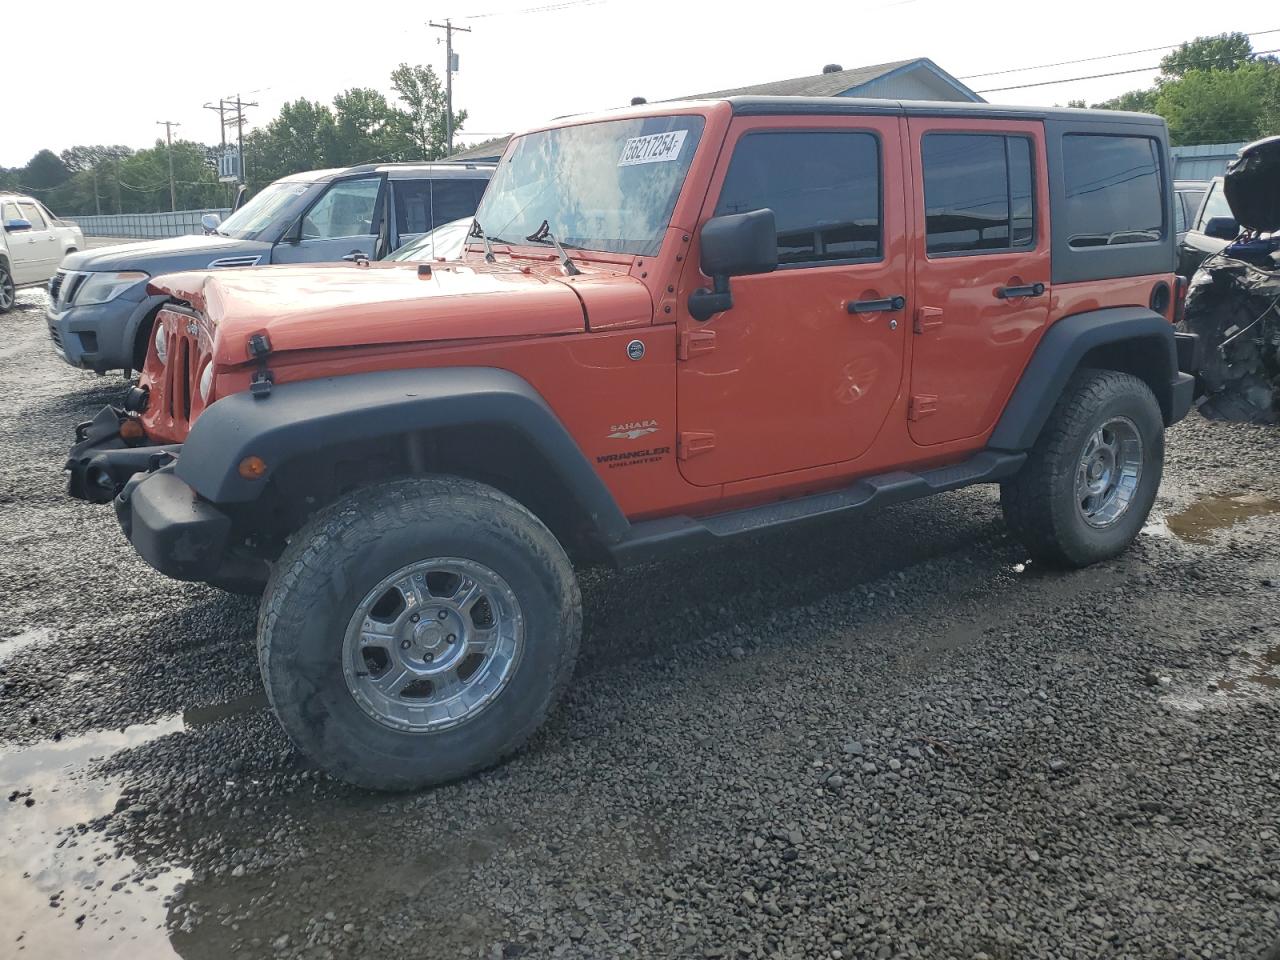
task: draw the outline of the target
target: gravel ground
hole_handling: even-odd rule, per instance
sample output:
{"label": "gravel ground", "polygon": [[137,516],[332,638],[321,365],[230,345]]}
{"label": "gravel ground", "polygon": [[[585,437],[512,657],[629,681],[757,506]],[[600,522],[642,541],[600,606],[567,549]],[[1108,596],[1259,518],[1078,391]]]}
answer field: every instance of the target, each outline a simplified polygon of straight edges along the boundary
{"label": "gravel ground", "polygon": [[1036,571],[1006,534],[992,489],[966,490],[857,521],[634,571],[583,574],[586,621],[582,660],[565,702],[527,750],[504,766],[468,781],[412,796],[371,795],[330,780],[297,757],[265,708],[253,654],[254,603],[154,575],[123,542],[109,509],[68,501],[59,472],[73,425],[119,395],[122,382],[72,371],[53,356],[43,332],[41,293],[24,293],[17,311],[0,320],[0,704],[0,899],[7,907],[0,957],[579,957],[1280,958],[1280,770],[1275,760],[1280,711],[1280,431],[1191,419],[1172,431],[1159,517],[1124,558],[1075,574]]}

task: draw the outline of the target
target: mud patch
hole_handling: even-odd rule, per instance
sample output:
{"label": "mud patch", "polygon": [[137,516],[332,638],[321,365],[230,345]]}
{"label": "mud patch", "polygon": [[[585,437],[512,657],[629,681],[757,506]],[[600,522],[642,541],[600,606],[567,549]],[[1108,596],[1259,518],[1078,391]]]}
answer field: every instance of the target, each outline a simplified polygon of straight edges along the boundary
{"label": "mud patch", "polygon": [[33,628],[9,637],[0,638],[0,662],[3,662],[19,650],[32,645],[46,641],[53,636],[53,631],[47,628]]}
{"label": "mud patch", "polygon": [[1192,543],[1207,543],[1219,531],[1251,518],[1280,513],[1280,501],[1252,493],[1230,493],[1200,499],[1179,512],[1152,521],[1145,530],[1148,534],[1171,536]]}

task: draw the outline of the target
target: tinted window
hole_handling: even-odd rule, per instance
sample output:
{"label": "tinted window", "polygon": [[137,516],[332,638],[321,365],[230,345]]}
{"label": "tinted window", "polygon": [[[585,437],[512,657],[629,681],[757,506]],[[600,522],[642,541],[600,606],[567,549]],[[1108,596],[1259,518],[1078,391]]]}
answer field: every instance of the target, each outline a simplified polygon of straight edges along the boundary
{"label": "tinted window", "polygon": [[921,142],[925,203],[927,251],[930,255],[1002,250],[1034,244],[1033,165],[1030,141],[1026,138],[989,135],[937,133],[926,135]]}
{"label": "tinted window", "polygon": [[431,228],[431,182],[424,180],[397,180],[392,182],[396,223],[400,236],[427,233]]}
{"label": "tinted window", "polygon": [[1198,224],[1198,229],[1202,230],[1209,220],[1219,216],[1234,220],[1234,216],[1226,199],[1220,183],[1215,182],[1211,187]]}
{"label": "tinted window", "polygon": [[375,207],[381,181],[377,178],[335,182],[305,215],[302,222],[302,239],[324,239],[373,235]]}
{"label": "tinted window", "polygon": [[432,206],[432,226],[437,227],[455,220],[474,215],[478,206],[479,198],[474,181],[461,179],[440,179],[431,182]]}
{"label": "tinted window", "polygon": [[33,203],[21,203],[20,207],[22,211],[22,217],[30,221],[32,225],[32,230],[42,230],[46,229],[46,223],[40,212]]}
{"label": "tinted window", "polygon": [[1066,200],[1064,214],[1071,247],[1087,247],[1156,241],[1164,235],[1164,209],[1158,141],[1144,137],[1070,134],[1063,137],[1063,164]]}
{"label": "tinted window", "polygon": [[853,132],[773,132],[746,135],[737,143],[715,212],[717,216],[767,208],[772,209],[776,217],[779,264],[852,259],[875,259],[881,255],[881,221],[879,144],[874,134]]}
{"label": "tinted window", "polygon": [[1177,194],[1175,198],[1174,208],[1175,222],[1175,232],[1180,233],[1186,229],[1187,216],[1184,207],[1188,199],[1186,195],[1182,194]]}

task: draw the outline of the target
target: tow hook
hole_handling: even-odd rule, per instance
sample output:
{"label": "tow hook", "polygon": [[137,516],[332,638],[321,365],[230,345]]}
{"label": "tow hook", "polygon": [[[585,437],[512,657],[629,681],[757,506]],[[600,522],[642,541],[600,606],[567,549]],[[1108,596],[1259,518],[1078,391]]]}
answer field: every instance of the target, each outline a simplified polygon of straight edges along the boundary
{"label": "tow hook", "polygon": [[149,388],[135,382],[129,387],[124,400],[124,409],[129,412],[140,414],[146,410],[149,400]]}

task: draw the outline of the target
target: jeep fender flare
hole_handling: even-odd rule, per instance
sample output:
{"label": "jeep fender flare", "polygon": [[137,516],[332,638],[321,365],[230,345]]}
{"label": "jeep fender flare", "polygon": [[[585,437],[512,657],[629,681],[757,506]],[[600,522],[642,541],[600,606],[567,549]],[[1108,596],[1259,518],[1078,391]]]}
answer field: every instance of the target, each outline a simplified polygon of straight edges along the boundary
{"label": "jeep fender flare", "polygon": [[1058,320],[1043,334],[988,442],[990,449],[1020,451],[1031,449],[1073,373],[1082,366],[1098,365],[1130,372],[1146,382],[1157,398],[1166,426],[1184,418],[1191,404],[1194,378],[1179,371],[1174,327],[1167,319],[1145,307],[1119,307],[1087,311]]}
{"label": "jeep fender flare", "polygon": [[[496,427],[517,433],[543,459],[557,498],[571,500],[602,543],[616,542],[630,525],[605,485],[547,402],[526,380],[507,370],[482,366],[401,370],[346,375],[277,385],[263,398],[242,391],[215,401],[193,424],[176,466],[176,475],[206,500],[218,505],[245,504],[258,498],[277,469],[300,457],[346,444],[423,435],[442,428]],[[258,456],[266,463],[266,474],[258,479],[242,478],[237,467],[248,456]]]}

